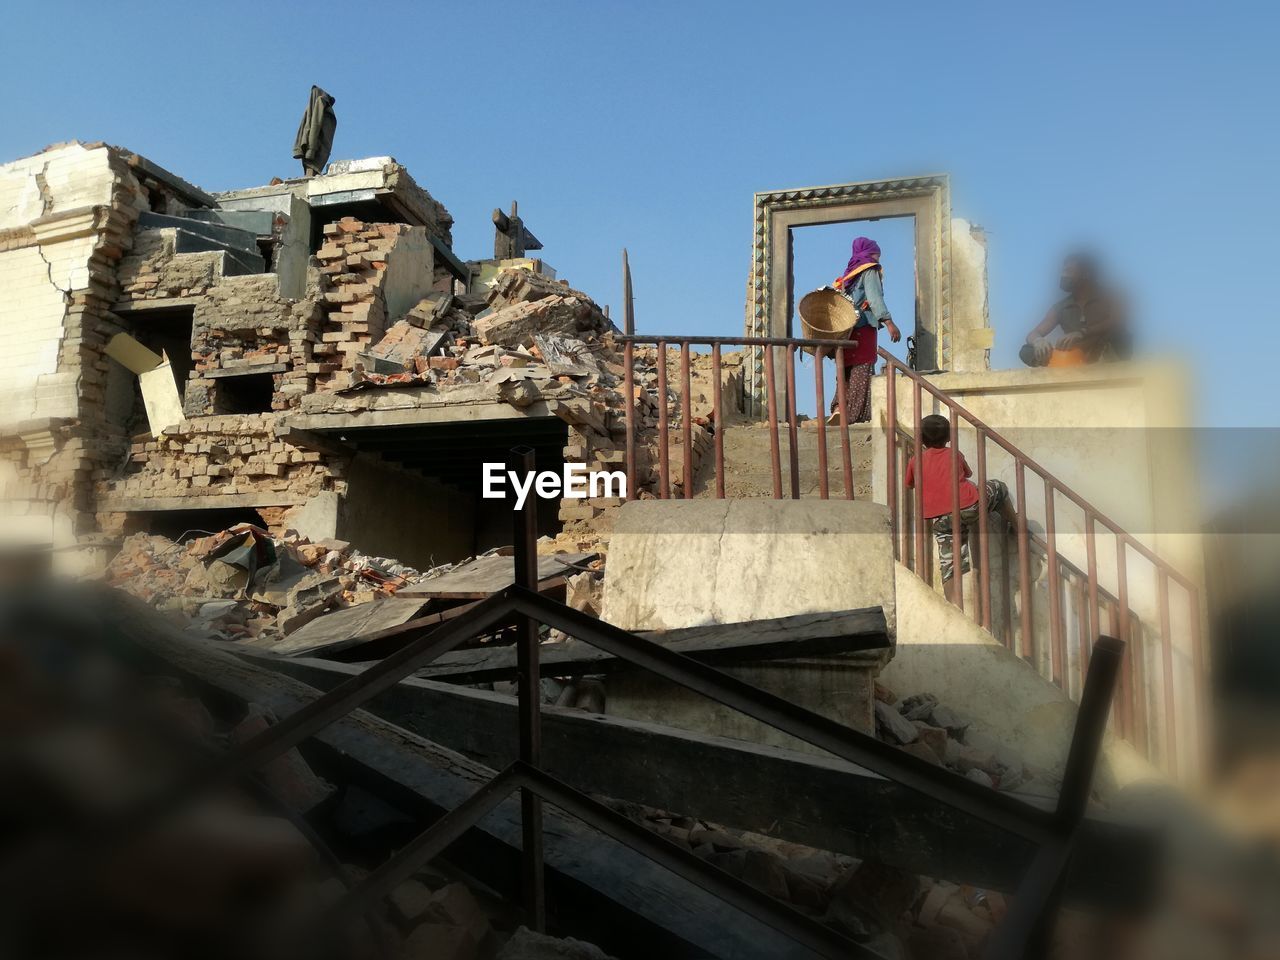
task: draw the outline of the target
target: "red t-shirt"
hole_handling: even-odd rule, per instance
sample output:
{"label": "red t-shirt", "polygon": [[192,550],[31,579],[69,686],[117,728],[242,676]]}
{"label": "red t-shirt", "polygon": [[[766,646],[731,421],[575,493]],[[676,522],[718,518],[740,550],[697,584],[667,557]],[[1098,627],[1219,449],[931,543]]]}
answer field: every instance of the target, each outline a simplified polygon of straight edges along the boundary
{"label": "red t-shirt", "polygon": [[[949,447],[937,448],[923,448],[922,489],[923,513],[925,518],[930,519],[950,513],[952,509],[951,493],[952,489],[951,452]],[[968,480],[972,473],[962,453],[957,456],[962,475],[959,490],[959,508],[964,509],[978,503],[978,491],[974,483]],[[915,457],[911,457],[907,464],[905,482],[907,489],[915,486]]]}

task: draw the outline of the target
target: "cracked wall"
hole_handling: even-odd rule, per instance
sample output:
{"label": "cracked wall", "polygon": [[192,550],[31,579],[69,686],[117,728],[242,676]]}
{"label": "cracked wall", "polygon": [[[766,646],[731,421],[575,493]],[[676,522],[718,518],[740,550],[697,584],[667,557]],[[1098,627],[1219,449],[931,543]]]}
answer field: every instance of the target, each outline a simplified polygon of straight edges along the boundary
{"label": "cracked wall", "polygon": [[68,144],[0,167],[0,290],[5,291],[0,301],[0,427],[9,427],[33,419],[75,417],[78,411],[77,388],[79,372],[60,363],[74,291],[90,287],[91,262],[100,240],[92,210],[112,203],[118,179],[107,148]]}
{"label": "cracked wall", "polygon": [[0,166],[0,456],[4,460],[2,539],[8,543],[11,530],[19,530],[17,539],[70,548],[95,529],[91,500],[93,476],[106,476],[127,446],[127,438],[103,432],[105,340],[112,327],[108,307],[115,297],[114,264],[129,242],[131,225],[146,204],[145,193],[117,151],[102,144],[67,143],[48,148],[40,154]]}

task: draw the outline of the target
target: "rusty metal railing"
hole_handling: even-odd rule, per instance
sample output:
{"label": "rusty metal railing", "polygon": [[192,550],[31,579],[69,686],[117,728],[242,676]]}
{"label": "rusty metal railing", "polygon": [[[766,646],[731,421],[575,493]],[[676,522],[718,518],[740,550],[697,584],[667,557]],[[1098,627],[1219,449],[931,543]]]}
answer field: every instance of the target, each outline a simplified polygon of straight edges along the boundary
{"label": "rusty metal railing", "polygon": [[[883,494],[892,519],[895,556],[932,585],[935,579],[932,542],[921,506],[921,487],[905,488],[905,464],[923,452],[918,427],[927,397],[950,419],[956,571],[949,599],[965,611],[966,583],[973,600],[966,614],[1078,701],[1093,650],[1091,641],[1105,628],[1128,643],[1113,720],[1116,733],[1175,775],[1182,760],[1197,760],[1201,752],[1205,688],[1199,593],[1195,584],[1014,444],[882,348],[886,402],[886,480]],[[828,430],[837,430],[843,471],[843,498],[854,499],[854,475],[846,411],[845,341],[783,338],[624,335],[627,495],[634,499],[646,489],[659,498],[673,497],[671,445],[677,430],[681,448],[680,497],[692,498],[701,482],[707,495],[726,498],[725,435],[732,428],[723,412],[724,348],[762,350],[773,499],[801,497],[797,359],[802,351],[815,355],[812,372],[816,414],[817,497],[830,498]],[[1011,461],[1013,495],[1019,519],[1012,537],[1000,536],[994,545],[985,497],[978,497],[978,521],[968,532],[976,542],[974,570],[965,575],[958,562],[966,534],[958,509],[961,427],[975,434],[974,481],[983,490],[991,472],[988,453],[995,448]],[[693,346],[711,347],[711,414],[704,428],[693,414],[690,368]],[[656,403],[656,471],[640,469],[640,393]],[[1081,512],[1085,556],[1076,563],[1062,552],[1059,505]],[[656,347],[657,390],[636,389],[636,347]],[[1150,601],[1141,612],[1132,595],[1139,562],[1148,563],[1155,578]],[[715,451],[712,469],[695,478],[694,440],[705,428]],[[827,424],[824,358],[835,360],[838,425]],[[1027,495],[1038,485],[1044,504],[1044,533],[1028,528]],[[1115,570],[1105,587],[1100,578],[1100,532],[1114,541]],[[679,351],[679,378],[674,391],[668,378],[669,351]],[[912,393],[911,415],[899,415],[900,379]],[[1176,621],[1188,640],[1180,663],[1172,632]],[[1171,587],[1181,594],[1182,617],[1173,617]],[[781,434],[786,431],[785,469]]]}
{"label": "rusty metal railing", "polygon": [[[883,350],[886,407],[886,490],[897,558],[932,584],[934,570],[923,512],[921,484],[905,487],[905,459],[921,456],[920,425],[926,395],[943,410],[951,423],[952,505],[956,573],[947,595],[959,609],[965,610],[965,576],[960,564],[961,540],[976,533],[976,560],[968,583],[976,604],[966,614],[1035,666],[1052,682],[1078,697],[1105,611],[1109,630],[1128,643],[1113,720],[1118,734],[1175,775],[1181,760],[1196,759],[1203,744],[1194,741],[1203,724],[1204,674],[1198,586],[1057,477],[954,399]],[[1000,583],[993,582],[992,539],[985,494],[978,497],[978,522],[966,532],[959,510],[961,424],[973,430],[974,480],[982,492],[989,477],[989,451],[994,447],[1008,459],[1014,478],[1016,557],[1009,558],[1009,537],[1000,537]],[[1062,530],[1059,504],[1079,511],[1085,555],[1083,567],[1064,556],[1058,543]],[[1131,597],[1131,571],[1136,560],[1148,564],[1155,576],[1154,607],[1140,616]],[[1178,671],[1170,592],[1171,583],[1181,591],[1185,604],[1180,622],[1189,643],[1184,669]],[[1099,531],[1113,539],[1116,556],[1113,590],[1102,587],[1099,575]],[[1029,474],[1043,488],[1044,534],[1030,530],[1028,519]],[[904,423],[899,411],[899,379],[904,377],[912,393],[910,419]],[[1036,603],[1046,604],[1044,627],[1037,630]],[[1033,567],[1043,571],[1043,590],[1037,592]],[[1015,590],[1019,605],[1016,625],[1012,615]],[[1160,667],[1148,675],[1148,654]],[[996,600],[1002,615],[996,623]],[[1191,721],[1180,725],[1180,715]]]}
{"label": "rusty metal railing", "polygon": [[[326,913],[327,922],[357,915],[440,853],[515,791],[521,794],[523,886],[528,923],[538,930],[546,927],[542,808],[544,801],[585,822],[821,956],[835,958],[879,957],[879,953],[851,940],[556,779],[541,769],[541,708],[538,624],[552,627],[839,757],[1033,843],[1037,852],[985,956],[1007,960],[1039,956],[1053,924],[1075,841],[1085,812],[1124,647],[1120,640],[1102,636],[1095,645],[1055,807],[1048,811],[965,778],[649,640],[572,609],[537,593],[535,506],[529,501],[515,513],[515,582],[449,621],[426,626],[405,646],[192,775],[174,789],[126,819],[113,842],[127,841],[157,816],[191,802],[232,779],[245,776],[339,720],[457,645],[499,628],[514,627],[518,651],[519,758],[406,844]],[[534,470],[533,451],[513,450],[512,470]]]}

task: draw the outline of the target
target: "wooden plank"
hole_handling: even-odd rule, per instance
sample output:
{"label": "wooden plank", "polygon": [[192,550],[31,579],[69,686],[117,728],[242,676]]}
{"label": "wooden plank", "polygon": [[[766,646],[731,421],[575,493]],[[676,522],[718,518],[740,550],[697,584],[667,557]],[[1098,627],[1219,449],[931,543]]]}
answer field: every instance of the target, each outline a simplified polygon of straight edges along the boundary
{"label": "wooden plank", "polygon": [[325,614],[303,625],[272,646],[272,652],[283,655],[290,655],[351,642],[363,634],[368,634],[405,623],[422,611],[428,601],[424,598],[404,598],[397,596],[354,605]]}
{"label": "wooden plank", "polygon": [[[640,633],[644,637],[706,663],[719,664],[830,655],[884,648],[890,644],[883,612],[879,607],[856,610],[805,614],[763,620]],[[419,672],[419,676],[459,683],[476,683],[515,678],[516,654],[514,647],[483,647],[449,652]],[[545,676],[581,676],[634,668],[630,664],[579,640],[541,645],[540,658]]]}
{"label": "wooden plank", "polygon": [[[577,788],[857,857],[886,863],[911,872],[1013,893],[1034,857],[1034,846],[1013,834],[955,811],[848,762],[627,719],[544,705],[542,761],[547,771]],[[374,714],[489,766],[501,768],[516,757],[516,700],[505,695],[413,678],[402,682],[368,704]],[[1076,904],[1131,908],[1145,904],[1154,893],[1157,867],[1154,835],[1110,821],[1086,820],[1066,893]],[[329,689],[359,673],[361,666],[304,659],[272,660],[260,651],[246,649],[244,656],[321,689]],[[1028,797],[1028,801],[1047,808],[1049,803]]]}
{"label": "wooden plank", "polygon": [[[809,960],[814,956],[757,919],[729,907],[695,885],[673,875],[628,848],[548,807],[545,813],[545,864],[551,923],[618,956],[631,956],[638,941],[656,956],[710,956],[762,960]],[[495,773],[491,769],[360,709],[333,724],[304,745],[304,754],[320,774],[336,782],[357,783],[425,826],[466,799]],[[257,703],[283,718],[320,696],[315,688],[237,657],[214,644],[186,637],[138,600],[97,587],[95,611],[116,649],[217,696],[221,702]],[[518,798],[507,800],[449,849],[449,859],[500,893],[519,903],[520,809]],[[276,659],[277,664],[305,662]]]}
{"label": "wooden plank", "polygon": [[[506,588],[514,582],[514,562],[512,556],[490,555],[466,563],[438,577],[405,587],[396,594],[401,597],[420,597],[434,599],[481,599]],[[570,564],[581,566],[595,559],[599,554],[585,553],[563,553],[538,557],[538,576],[540,581],[574,572]]]}

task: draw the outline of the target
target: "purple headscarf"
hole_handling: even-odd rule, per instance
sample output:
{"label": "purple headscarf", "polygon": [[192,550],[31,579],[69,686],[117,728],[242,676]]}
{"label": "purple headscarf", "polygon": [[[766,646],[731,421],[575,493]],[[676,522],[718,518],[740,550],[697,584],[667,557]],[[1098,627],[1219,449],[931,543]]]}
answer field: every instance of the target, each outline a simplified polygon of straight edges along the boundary
{"label": "purple headscarf", "polygon": [[877,243],[869,238],[860,236],[853,241],[851,255],[845,270],[845,275],[864,265],[875,262],[881,251]]}

